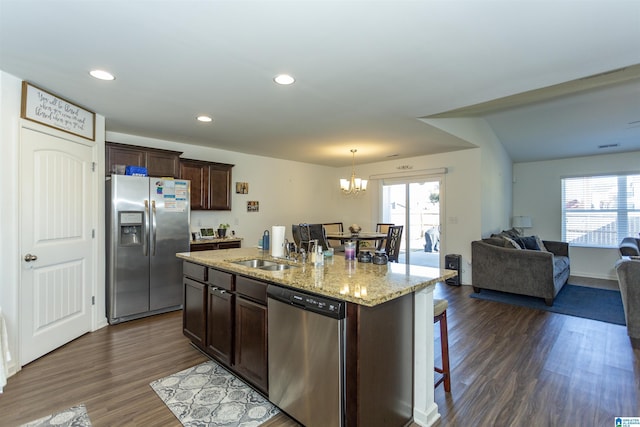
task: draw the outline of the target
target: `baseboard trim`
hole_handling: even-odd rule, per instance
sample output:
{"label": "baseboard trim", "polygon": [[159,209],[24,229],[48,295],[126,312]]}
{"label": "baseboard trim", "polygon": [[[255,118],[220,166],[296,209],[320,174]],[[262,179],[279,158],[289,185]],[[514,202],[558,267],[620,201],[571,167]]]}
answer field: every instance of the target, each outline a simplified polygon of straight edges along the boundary
{"label": "baseboard trim", "polygon": [[437,404],[433,403],[433,405],[430,405],[428,412],[422,411],[414,407],[414,414],[413,412],[414,423],[422,427],[429,427],[434,425],[441,417],[439,413]]}

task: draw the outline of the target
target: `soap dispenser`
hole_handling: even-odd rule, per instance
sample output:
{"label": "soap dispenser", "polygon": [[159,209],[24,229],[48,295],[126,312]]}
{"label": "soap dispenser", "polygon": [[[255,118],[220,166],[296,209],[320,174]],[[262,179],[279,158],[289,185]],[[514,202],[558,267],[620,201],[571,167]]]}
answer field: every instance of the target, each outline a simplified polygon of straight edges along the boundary
{"label": "soap dispenser", "polygon": [[316,251],[315,266],[323,266],[324,264],[324,256],[323,249],[322,245],[316,244]]}

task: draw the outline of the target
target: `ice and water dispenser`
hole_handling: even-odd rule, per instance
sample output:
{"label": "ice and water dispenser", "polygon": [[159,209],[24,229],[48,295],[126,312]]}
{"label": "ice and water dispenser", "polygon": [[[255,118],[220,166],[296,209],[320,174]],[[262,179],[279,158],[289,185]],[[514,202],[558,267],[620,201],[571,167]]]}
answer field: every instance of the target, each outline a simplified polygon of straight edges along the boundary
{"label": "ice and water dispenser", "polygon": [[119,240],[121,246],[138,246],[143,244],[143,224],[144,212],[140,211],[136,212],[119,212]]}

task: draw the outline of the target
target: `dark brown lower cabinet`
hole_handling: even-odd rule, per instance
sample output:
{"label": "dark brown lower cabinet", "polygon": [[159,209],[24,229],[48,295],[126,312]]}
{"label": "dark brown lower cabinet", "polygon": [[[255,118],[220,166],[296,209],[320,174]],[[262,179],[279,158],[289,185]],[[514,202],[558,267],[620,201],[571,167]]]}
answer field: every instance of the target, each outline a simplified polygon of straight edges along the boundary
{"label": "dark brown lower cabinet", "polygon": [[267,336],[267,307],[237,295],[235,305],[235,369],[263,392],[268,393]]}
{"label": "dark brown lower cabinet", "polygon": [[190,244],[190,251],[193,252],[198,251],[215,250],[224,249],[241,248],[241,240],[233,240],[235,241],[204,243]]}
{"label": "dark brown lower cabinet", "polygon": [[233,345],[233,326],[234,318],[233,313],[235,297],[232,293],[214,286],[209,286],[207,312],[207,344],[206,351],[210,354],[228,365],[232,365]]}
{"label": "dark brown lower cabinet", "polygon": [[184,277],[183,281],[184,285],[183,322],[183,331],[184,335],[191,339],[192,342],[202,348],[204,348],[206,335],[206,321],[207,291],[207,285],[203,283]]}
{"label": "dark brown lower cabinet", "polygon": [[268,369],[266,283],[261,281],[189,262],[183,262],[184,282],[183,332],[194,344],[217,361],[236,373],[264,393],[268,395]]}

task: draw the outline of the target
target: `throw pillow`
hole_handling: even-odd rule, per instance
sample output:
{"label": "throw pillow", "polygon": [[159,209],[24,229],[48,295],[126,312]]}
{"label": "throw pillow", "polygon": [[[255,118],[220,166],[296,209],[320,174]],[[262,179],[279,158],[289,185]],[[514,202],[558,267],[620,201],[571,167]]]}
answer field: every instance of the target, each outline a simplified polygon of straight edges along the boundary
{"label": "throw pillow", "polygon": [[535,238],[540,251],[547,252],[548,252],[542,240],[539,236],[536,235]]}
{"label": "throw pillow", "polygon": [[536,236],[530,236],[528,237],[522,237],[514,239],[519,245],[521,248],[525,249],[536,250],[540,250],[540,248],[536,240]]}
{"label": "throw pillow", "polygon": [[499,236],[491,236],[493,237],[483,239],[482,238],[483,242],[496,246],[501,247],[505,247],[505,243],[506,243],[503,237]]}
{"label": "throw pillow", "polygon": [[513,248],[518,249],[522,249],[522,248],[518,243],[518,242],[513,239],[512,238],[505,235],[503,235],[503,237],[507,243],[506,245],[505,243],[505,247],[509,247],[509,245],[513,246]]}
{"label": "throw pillow", "polygon": [[517,229],[513,228],[512,228],[508,230],[503,230],[500,235],[504,235],[513,239],[515,239],[519,237],[521,237],[520,233]]}

